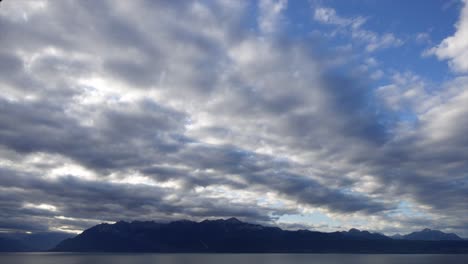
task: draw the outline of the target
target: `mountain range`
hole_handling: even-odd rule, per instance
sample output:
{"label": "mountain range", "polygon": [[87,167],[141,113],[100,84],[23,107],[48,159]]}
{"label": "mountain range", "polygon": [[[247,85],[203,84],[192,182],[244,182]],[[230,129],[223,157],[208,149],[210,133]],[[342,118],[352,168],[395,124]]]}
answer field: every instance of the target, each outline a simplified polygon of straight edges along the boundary
{"label": "mountain range", "polygon": [[184,220],[167,223],[147,222],[138,221],[130,222],[121,221],[114,224],[99,224],[74,237],[67,233],[51,232],[45,232],[32,234],[18,233],[0,233],[0,252],[46,251],[97,252],[315,252],[356,253],[360,252],[377,253],[468,253],[468,241],[461,238],[455,234],[427,229],[405,235],[396,235],[389,237],[382,234],[352,229],[345,231],[328,233],[306,230],[288,231],[279,228],[246,223],[234,218],[229,219],[207,220],[200,222],[196,222]]}
{"label": "mountain range", "polygon": [[67,238],[74,236],[72,234],[60,232],[40,232],[32,234],[14,232],[12,233],[0,233],[0,252],[18,252],[45,251],[50,249],[56,246],[60,242]]}
{"label": "mountain range", "polygon": [[445,233],[438,230],[432,230],[427,228],[423,230],[418,232],[413,232],[409,234],[405,235],[401,235],[397,234],[391,237],[394,239],[419,240],[434,241],[460,240],[464,240],[457,235],[452,233]]}
{"label": "mountain range", "polygon": [[52,251],[65,252],[169,252],[176,253],[180,252],[217,253],[229,252],[234,253],[262,253],[266,252],[299,253],[468,253],[468,241],[460,239],[457,235],[443,233],[439,231],[426,229],[422,231],[409,234],[395,239],[382,234],[354,229],[347,231],[327,233],[305,230],[290,231],[278,228],[242,222],[235,218],[225,220],[221,219],[196,222],[184,220],[165,223],[135,221],[131,222],[120,221],[114,224],[99,224],[87,230],[73,238],[66,239],[58,244]]}

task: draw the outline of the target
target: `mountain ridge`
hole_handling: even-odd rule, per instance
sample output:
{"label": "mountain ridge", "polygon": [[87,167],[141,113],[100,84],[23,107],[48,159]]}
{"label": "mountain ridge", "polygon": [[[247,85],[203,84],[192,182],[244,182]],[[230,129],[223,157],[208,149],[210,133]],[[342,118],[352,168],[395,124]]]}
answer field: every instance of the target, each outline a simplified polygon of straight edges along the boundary
{"label": "mountain ridge", "polygon": [[0,252],[23,252],[44,251],[49,250],[65,239],[74,236],[70,234],[62,232],[39,232],[31,234],[24,233],[18,232],[13,232],[11,233],[4,233],[0,234]]}
{"label": "mountain ridge", "polygon": [[120,221],[114,224],[100,224],[90,228],[73,238],[67,239],[61,242],[50,251],[89,252],[150,252],[173,253],[321,253],[468,253],[468,241],[430,241],[408,240],[396,240],[381,234],[353,229],[343,231],[328,233],[306,230],[288,231],[277,227],[265,226],[243,222],[235,218],[226,219],[206,220],[199,222],[182,220],[166,223],[159,223],[152,221],[136,221],[130,222]]}
{"label": "mountain ridge", "polygon": [[456,241],[465,240],[453,233],[445,233],[441,231],[437,230],[434,230],[427,228],[424,229],[420,231],[416,231],[405,235],[402,235],[398,234],[391,237],[394,239],[414,240],[435,241]]}

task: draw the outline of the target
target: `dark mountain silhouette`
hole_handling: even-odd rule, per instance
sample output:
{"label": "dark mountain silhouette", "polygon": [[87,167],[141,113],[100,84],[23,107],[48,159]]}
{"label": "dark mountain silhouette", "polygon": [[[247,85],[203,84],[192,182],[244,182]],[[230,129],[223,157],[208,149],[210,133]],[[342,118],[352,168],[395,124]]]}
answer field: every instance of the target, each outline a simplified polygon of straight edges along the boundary
{"label": "dark mountain silhouette", "polygon": [[19,241],[20,240],[4,237],[0,237],[0,252],[13,252],[28,251],[26,246]]}
{"label": "dark mountain silhouette", "polygon": [[468,241],[424,241],[394,240],[384,236],[354,229],[347,232],[340,232],[326,233],[304,230],[288,231],[275,227],[270,227],[242,222],[234,218],[224,220],[207,220],[200,222],[196,222],[184,220],[167,223],[147,222],[134,221],[130,223],[122,221],[112,224],[101,224],[86,230],[78,236],[63,241],[51,251],[86,252],[196,252],[202,253],[227,252],[260,253],[264,252],[305,253],[401,253],[468,253]]}
{"label": "dark mountain silhouette", "polygon": [[346,232],[341,232],[346,238],[351,239],[360,239],[379,240],[387,240],[392,239],[382,234],[376,233],[371,233],[368,231],[361,231],[357,229],[353,228]]}
{"label": "dark mountain silhouette", "polygon": [[67,238],[73,237],[69,233],[55,232],[40,232],[32,234],[20,233],[8,233],[0,234],[0,252],[39,251],[45,251],[50,249],[56,246],[60,242]]}
{"label": "dark mountain silhouette", "polygon": [[397,239],[415,240],[436,241],[446,241],[453,240],[451,241],[464,240],[457,235],[452,233],[445,233],[441,231],[428,229],[427,228],[425,229],[417,232],[413,232],[409,234],[398,237],[396,236],[392,236],[392,238]]}

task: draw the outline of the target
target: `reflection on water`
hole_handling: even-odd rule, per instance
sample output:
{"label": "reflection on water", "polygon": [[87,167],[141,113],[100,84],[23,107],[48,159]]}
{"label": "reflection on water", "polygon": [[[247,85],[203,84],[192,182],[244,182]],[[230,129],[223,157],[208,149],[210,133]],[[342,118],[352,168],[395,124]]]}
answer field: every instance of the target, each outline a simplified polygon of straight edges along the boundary
{"label": "reflection on water", "polygon": [[392,264],[396,263],[415,264],[464,264],[468,263],[468,255],[394,255],[372,254],[91,254],[61,253],[9,253],[0,255],[0,263],[5,264],[87,264],[91,263],[108,264],[145,264],[149,263],[166,264],[248,264],[307,264],[340,264],[344,263],[351,264]]}

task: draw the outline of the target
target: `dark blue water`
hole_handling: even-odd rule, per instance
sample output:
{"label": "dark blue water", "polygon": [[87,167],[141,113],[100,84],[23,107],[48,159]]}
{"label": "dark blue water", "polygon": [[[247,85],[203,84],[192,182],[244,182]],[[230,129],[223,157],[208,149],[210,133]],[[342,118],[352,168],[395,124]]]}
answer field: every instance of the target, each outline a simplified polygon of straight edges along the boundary
{"label": "dark blue water", "polygon": [[0,264],[99,264],[145,264],[149,263],[166,264],[265,264],[282,264],[286,263],[291,264],[356,264],[395,264],[399,263],[410,264],[468,264],[468,255],[395,255],[373,254],[87,254],[65,253],[1,253],[0,258]]}

